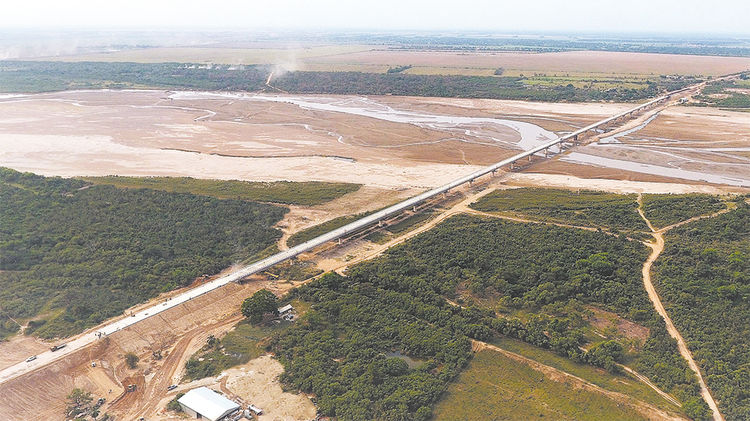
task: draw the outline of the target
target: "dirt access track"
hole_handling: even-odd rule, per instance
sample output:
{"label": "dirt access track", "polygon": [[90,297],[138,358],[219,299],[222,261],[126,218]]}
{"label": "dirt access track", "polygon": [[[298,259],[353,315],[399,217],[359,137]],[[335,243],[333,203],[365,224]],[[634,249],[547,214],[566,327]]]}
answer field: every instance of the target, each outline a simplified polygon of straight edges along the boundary
{"label": "dirt access track", "polygon": [[[221,335],[240,320],[239,306],[245,298],[261,288],[267,288],[280,294],[292,287],[292,283],[279,283],[257,280],[243,285],[233,284],[211,292],[114,334],[89,347],[82,349],[33,372],[0,384],[0,420],[19,420],[38,419],[51,420],[64,418],[65,397],[75,386],[91,391],[95,399],[102,397],[107,400],[102,410],[125,420],[154,414],[161,408],[157,406],[165,395],[167,386],[178,381],[187,358],[204,344],[208,335]],[[136,370],[127,369],[124,362],[125,352],[135,352],[141,359]],[[133,383],[138,387],[135,392],[127,393],[124,388]],[[151,354],[155,351],[161,351],[163,359],[157,361]]]}

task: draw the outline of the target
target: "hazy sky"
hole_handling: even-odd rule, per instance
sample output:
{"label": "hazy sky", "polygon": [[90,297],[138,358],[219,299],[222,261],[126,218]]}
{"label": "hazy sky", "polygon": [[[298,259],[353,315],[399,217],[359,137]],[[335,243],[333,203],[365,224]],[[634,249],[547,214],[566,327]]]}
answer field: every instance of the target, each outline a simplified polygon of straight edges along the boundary
{"label": "hazy sky", "polygon": [[411,1],[407,0],[340,1],[326,0],[87,0],[4,0],[0,17],[0,29],[19,28],[55,29],[61,27],[84,29],[189,28],[237,29],[244,30],[290,29],[449,30],[579,32],[650,32],[729,33],[750,33],[750,0],[621,0],[617,1],[555,0],[502,1],[498,0]]}

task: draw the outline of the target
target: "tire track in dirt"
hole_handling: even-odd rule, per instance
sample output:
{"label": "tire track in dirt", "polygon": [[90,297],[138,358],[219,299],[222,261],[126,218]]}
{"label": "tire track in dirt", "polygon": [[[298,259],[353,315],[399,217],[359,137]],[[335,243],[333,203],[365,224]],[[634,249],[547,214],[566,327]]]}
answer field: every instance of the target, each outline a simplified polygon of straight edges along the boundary
{"label": "tire track in dirt", "polygon": [[542,373],[551,380],[559,382],[571,382],[576,386],[586,390],[602,394],[615,401],[631,407],[650,419],[673,420],[683,420],[687,419],[674,414],[671,414],[664,411],[651,405],[621,393],[608,390],[589,382],[582,378],[541,363],[491,344],[475,340],[472,340],[472,347],[475,352],[480,350],[487,349],[500,353],[505,356],[518,362],[528,365],[533,369]]}
{"label": "tire track in dirt", "polygon": [[694,360],[692,355],[684,339],[668,315],[654,286],[651,277],[651,271],[653,264],[658,258],[663,251],[665,243],[663,234],[668,230],[700,219],[712,217],[728,212],[729,208],[710,215],[704,215],[692,218],[669,226],[656,231],[649,219],[645,215],[643,208],[642,194],[638,193],[638,212],[649,228],[655,241],[653,242],[644,242],[652,251],[642,268],[642,273],[645,289],[657,312],[664,320],[669,334],[677,341],[680,354],[687,362],[692,371],[695,373],[698,379],[701,391],[701,395],[711,409],[714,421],[724,421],[724,417],[720,412],[717,405],[704,380],[700,369]]}

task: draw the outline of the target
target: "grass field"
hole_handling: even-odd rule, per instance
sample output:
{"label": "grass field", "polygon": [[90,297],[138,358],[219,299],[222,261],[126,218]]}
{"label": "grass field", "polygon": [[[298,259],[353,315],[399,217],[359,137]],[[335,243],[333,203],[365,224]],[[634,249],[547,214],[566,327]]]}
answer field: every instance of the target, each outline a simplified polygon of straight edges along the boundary
{"label": "grass field", "polygon": [[560,356],[551,351],[539,348],[521,341],[504,337],[500,337],[492,341],[492,343],[506,350],[516,353],[533,360],[579,377],[591,383],[608,390],[625,394],[663,409],[672,410],[679,410],[675,406],[666,401],[652,389],[646,385],[628,376],[612,374],[602,369],[586,364],[581,364]]}
{"label": "grass field", "polygon": [[95,184],[113,185],[120,188],[146,188],[170,192],[187,193],[214,197],[222,199],[234,199],[311,206],[322,204],[357,190],[362,186],[358,184],[318,182],[289,182],[285,181],[271,182],[253,182],[233,180],[213,180],[197,179],[186,177],[136,177],[108,176],[106,177],[86,177],[80,179]]}
{"label": "grass field", "polygon": [[649,229],[638,214],[637,209],[636,195],[628,195],[591,191],[577,191],[537,188],[521,188],[517,189],[498,190],[485,196],[470,206],[480,211],[526,216],[531,218],[564,223],[621,230],[636,230],[645,231]]}
{"label": "grass field", "polygon": [[600,394],[578,388],[566,382],[559,382],[551,380],[541,373],[522,363],[517,362],[494,351],[485,350],[476,354],[468,366],[450,386],[434,410],[434,420],[520,420],[541,419],[564,420],[632,420],[645,419],[639,413]]}

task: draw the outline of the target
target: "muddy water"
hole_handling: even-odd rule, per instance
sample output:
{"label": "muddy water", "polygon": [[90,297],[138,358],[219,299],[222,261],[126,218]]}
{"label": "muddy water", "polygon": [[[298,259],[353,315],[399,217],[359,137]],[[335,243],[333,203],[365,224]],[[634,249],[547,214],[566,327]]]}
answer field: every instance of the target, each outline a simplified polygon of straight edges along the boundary
{"label": "muddy water", "polygon": [[572,152],[564,158],[565,161],[623,170],[641,173],[699,181],[736,186],[750,187],[750,179],[739,178],[705,172],[687,170],[679,168],[673,168],[650,164],[616,159],[576,152]]}
{"label": "muddy water", "polygon": [[[171,105],[136,103],[127,106],[137,108],[173,108],[201,112],[195,121],[210,120],[216,113],[209,109],[180,106],[180,100],[213,99],[228,99],[242,101],[280,102],[292,104],[302,109],[345,114],[416,126],[448,133],[447,139],[497,145],[526,150],[558,137],[554,133],[528,122],[497,118],[440,115],[395,108],[372,99],[363,97],[333,97],[277,95],[258,95],[237,93],[195,92],[167,92],[174,101]],[[565,161],[656,175],[740,186],[750,186],[750,161],[740,153],[749,151],[750,147],[733,147],[695,148],[688,142],[665,139],[637,139],[637,133],[654,120],[656,115],[638,126],[577,150],[563,157]],[[50,94],[28,95],[0,94],[0,103],[35,101],[59,101],[81,106],[77,101],[100,91],[72,91],[59,94],[55,97]],[[81,145],[71,150],[70,146],[60,156],[73,154],[71,158],[80,158],[98,144],[93,137],[87,137],[88,147]],[[338,133],[325,131],[327,135],[334,137],[339,143],[345,143],[344,137]],[[322,131],[307,125],[303,125],[307,131]],[[416,138],[414,144],[427,144],[424,140]],[[130,155],[133,151],[117,150],[124,155]],[[302,125],[291,121],[279,125]],[[713,156],[714,161],[697,158]],[[625,139],[639,143],[622,143]],[[377,147],[402,147],[398,146],[381,145]],[[14,143],[7,135],[5,141]],[[54,149],[61,145],[48,145]],[[23,169],[36,169],[24,165]],[[28,149],[28,139],[23,150]],[[669,142],[670,146],[665,146],[663,142]],[[111,138],[105,143],[112,143]]]}
{"label": "muddy water", "polygon": [[[674,146],[650,145],[651,139],[635,138],[631,135],[640,131],[657,118],[660,114],[656,113],[638,126],[601,139],[575,152],[567,154],[562,160],[577,163],[641,173],[744,187],[750,186],[750,160],[739,155],[732,155],[728,152],[743,152],[750,148],[694,148],[677,146],[686,142],[674,141]],[[613,157],[624,151],[633,156],[642,156],[644,160],[660,162],[664,165],[620,159]],[[627,136],[638,144],[626,144],[619,141]],[[713,160],[694,158],[697,154],[701,156],[712,156],[719,159]],[[673,141],[670,139],[660,139],[660,141]]]}
{"label": "muddy water", "polygon": [[611,136],[605,137],[601,139],[596,143],[600,144],[620,144],[619,138],[626,136],[639,131],[644,128],[649,124],[657,117],[658,117],[659,113],[655,113],[655,114],[639,125],[630,129],[618,133]]}
{"label": "muddy water", "polygon": [[[195,92],[178,92],[169,96],[174,100],[185,99],[228,98],[239,100],[278,102],[294,104],[304,109],[349,114],[397,123],[410,124],[424,128],[488,139],[521,149],[527,150],[556,138],[556,134],[531,123],[506,119],[441,115],[420,113],[404,110],[399,110],[364,97],[328,98],[322,97],[282,96],[251,95],[232,93]],[[493,136],[492,128],[510,129],[518,134],[521,139],[517,142],[512,142]]]}

